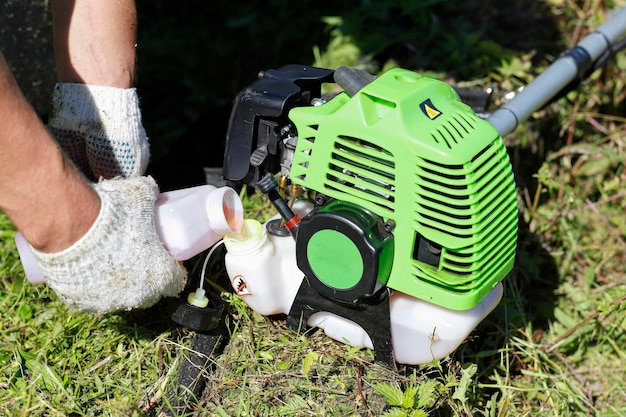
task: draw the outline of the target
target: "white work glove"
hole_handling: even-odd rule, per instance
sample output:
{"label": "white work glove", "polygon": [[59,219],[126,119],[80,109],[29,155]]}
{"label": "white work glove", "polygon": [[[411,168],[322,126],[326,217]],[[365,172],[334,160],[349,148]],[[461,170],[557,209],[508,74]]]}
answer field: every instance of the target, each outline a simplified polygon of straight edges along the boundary
{"label": "white work glove", "polygon": [[159,192],[157,184],[151,177],[138,177],[127,179],[103,180],[93,186],[101,200],[101,209],[97,219],[85,236],[68,248],[58,253],[42,253],[33,249],[33,253],[49,285],[71,309],[100,314],[136,308],[146,308],[156,303],[161,297],[176,296],[183,290],[186,277],[186,270],[171,257],[161,244],[155,229],[154,206]]}
{"label": "white work glove", "polygon": [[135,88],[127,89],[71,83],[59,83],[54,87],[51,103],[51,112],[48,122],[48,130],[79,169],[89,179],[96,182],[99,178],[130,177],[143,175],[146,170],[150,154],[148,139],[142,123],[138,97]]}
{"label": "white work glove", "polygon": [[162,297],[175,296],[184,288],[186,273],[184,267],[172,259],[159,241],[154,222],[154,204],[158,195],[158,187],[152,178],[140,177],[146,170],[150,154],[149,143],[142,123],[138,97],[135,89],[130,89],[69,83],[58,83],[53,90],[48,129],[64,151],[89,180],[108,179],[92,185],[101,198],[101,210],[97,219],[87,234],[69,248],[59,253],[49,254],[32,251],[49,285],[67,304],[70,309],[102,314],[122,310],[150,307]]}

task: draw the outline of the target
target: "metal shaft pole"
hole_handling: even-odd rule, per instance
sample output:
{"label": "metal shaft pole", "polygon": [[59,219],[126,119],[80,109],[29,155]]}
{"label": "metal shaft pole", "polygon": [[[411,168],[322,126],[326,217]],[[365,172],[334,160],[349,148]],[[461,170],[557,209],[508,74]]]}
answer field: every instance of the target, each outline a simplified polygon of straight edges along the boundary
{"label": "metal shaft pole", "polygon": [[586,37],[567,53],[559,58],[532,82],[525,87],[513,100],[496,110],[487,120],[496,128],[500,135],[504,136],[514,130],[520,122],[524,121],[530,117],[532,113],[540,109],[567,86],[571,82],[583,72],[616,42],[626,35],[626,6],[618,11],[607,21]]}

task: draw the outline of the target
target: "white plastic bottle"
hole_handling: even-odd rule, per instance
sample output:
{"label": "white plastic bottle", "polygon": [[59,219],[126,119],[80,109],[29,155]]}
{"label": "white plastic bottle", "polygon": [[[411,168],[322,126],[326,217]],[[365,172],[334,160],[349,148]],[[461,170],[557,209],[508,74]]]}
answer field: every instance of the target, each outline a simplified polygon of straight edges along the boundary
{"label": "white plastic bottle", "polygon": [[[155,223],[158,236],[163,245],[173,258],[178,261],[186,260],[202,252],[211,246],[227,234],[239,231],[243,224],[243,210],[242,203],[238,195],[231,187],[216,187],[212,185],[202,185],[184,189],[161,193],[155,204]],[[30,246],[22,234],[18,232],[15,237],[16,246],[28,280],[35,284],[45,282],[45,278],[38,266],[31,251]]]}
{"label": "white plastic bottle", "polygon": [[23,235],[18,231],[15,236],[15,241],[19,256],[25,272],[25,274],[29,282],[33,284],[38,284],[46,282],[46,280],[43,273],[39,267],[31,251],[30,246]]}
{"label": "white plastic bottle", "polygon": [[[234,291],[243,298],[252,309],[263,315],[285,314],[289,312],[305,274],[297,267],[295,253],[295,243],[291,235],[276,237],[267,233],[266,226],[253,219],[245,219],[241,233],[234,233],[224,236],[224,244],[227,249],[224,261]],[[304,200],[298,200],[291,209],[302,218],[314,207]],[[280,218],[275,215],[274,220]]]}
{"label": "white plastic bottle", "polygon": [[[263,315],[269,315],[289,312],[303,278],[303,274],[296,265],[295,243],[291,236],[279,237],[266,233],[265,226],[254,220],[244,221],[243,233],[224,236],[224,243],[227,249],[225,265],[235,292],[241,296],[252,309]],[[499,303],[503,292],[502,285],[498,284],[478,305],[469,310],[462,311],[450,310],[399,292],[394,292],[390,298],[390,317],[393,351],[396,362],[407,364],[422,364],[445,357],[456,349],[475,328]],[[328,336],[352,346],[374,348],[369,336],[357,323],[332,313],[322,311],[313,313],[306,324],[323,329]]]}
{"label": "white plastic bottle", "polygon": [[232,188],[226,187],[217,188],[211,185],[204,185],[196,187],[161,193],[155,205],[155,217],[156,229],[160,239],[166,249],[175,260],[181,261],[186,260],[202,252],[214,244],[226,234],[240,231],[243,225],[243,210],[242,203],[238,195]]}
{"label": "white plastic bottle", "polygon": [[245,299],[251,308],[263,315],[288,314],[304,276],[295,263],[295,247],[293,239],[289,236],[271,240],[268,235],[265,226],[255,220],[246,219],[241,232],[224,236],[224,244],[227,249],[225,257],[225,264],[233,288],[236,293]]}

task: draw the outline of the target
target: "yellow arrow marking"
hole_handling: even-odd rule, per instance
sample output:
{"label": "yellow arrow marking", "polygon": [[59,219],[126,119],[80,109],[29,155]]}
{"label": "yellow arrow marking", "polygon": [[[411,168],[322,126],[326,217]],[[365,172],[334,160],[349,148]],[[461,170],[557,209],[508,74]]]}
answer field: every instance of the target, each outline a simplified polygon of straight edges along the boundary
{"label": "yellow arrow marking", "polygon": [[441,112],[434,108],[433,108],[427,104],[425,104],[424,107],[426,115],[432,120],[433,120],[440,115],[441,115]]}

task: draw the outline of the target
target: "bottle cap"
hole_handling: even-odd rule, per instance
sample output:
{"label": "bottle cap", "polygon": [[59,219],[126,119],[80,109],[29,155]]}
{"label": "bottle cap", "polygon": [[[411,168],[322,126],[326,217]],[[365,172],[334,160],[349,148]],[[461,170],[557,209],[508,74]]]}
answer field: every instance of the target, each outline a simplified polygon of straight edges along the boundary
{"label": "bottle cap", "polygon": [[33,284],[38,284],[46,282],[46,279],[43,273],[39,267],[35,258],[32,252],[29,244],[21,233],[17,232],[15,236],[15,241],[20,259],[22,263],[28,281]]}
{"label": "bottle cap", "polygon": [[200,308],[204,308],[208,306],[209,300],[205,294],[205,289],[199,288],[194,292],[190,293],[187,298],[189,304]]}

